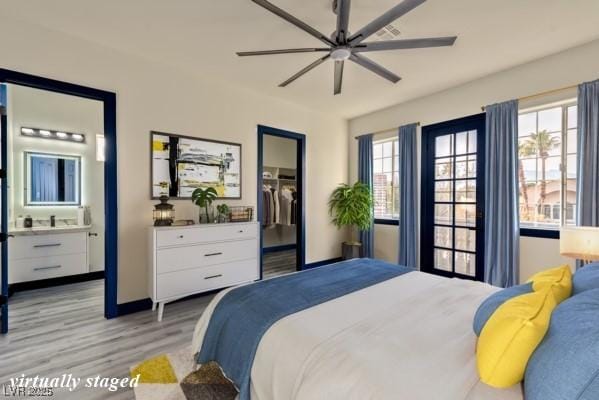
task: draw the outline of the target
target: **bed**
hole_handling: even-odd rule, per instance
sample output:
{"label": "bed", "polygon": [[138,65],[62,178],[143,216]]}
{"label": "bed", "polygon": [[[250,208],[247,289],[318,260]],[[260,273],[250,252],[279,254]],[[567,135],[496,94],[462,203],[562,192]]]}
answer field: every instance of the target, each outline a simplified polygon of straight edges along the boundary
{"label": "bed", "polygon": [[[331,400],[399,399],[414,400],[523,400],[521,386],[502,390],[492,389],[479,381],[476,369],[475,351],[476,337],[472,330],[472,320],[477,307],[485,298],[498,289],[483,283],[442,277],[404,269],[398,276],[384,278],[376,283],[369,282],[366,286],[326,300],[279,318],[262,333],[256,334],[250,329],[239,336],[256,335],[257,347],[251,357],[245,356],[240,363],[247,363],[250,373],[248,389],[239,397],[254,400],[278,400],[285,399],[308,400],[324,399]],[[219,293],[209,305],[196,326],[192,347],[196,360],[203,348],[212,318],[223,310],[221,302],[238,288],[232,288]],[[318,273],[302,272],[296,273],[310,284],[317,275],[338,276],[350,268],[406,268],[374,260],[361,259],[320,267]],[[261,312],[250,306],[246,309],[240,306],[237,311],[245,318],[252,318]],[[290,275],[270,279],[269,285],[285,285]],[[230,341],[215,344],[223,350],[235,349],[236,343]],[[302,295],[289,293],[289,298]],[[274,305],[264,304],[266,309]]]}

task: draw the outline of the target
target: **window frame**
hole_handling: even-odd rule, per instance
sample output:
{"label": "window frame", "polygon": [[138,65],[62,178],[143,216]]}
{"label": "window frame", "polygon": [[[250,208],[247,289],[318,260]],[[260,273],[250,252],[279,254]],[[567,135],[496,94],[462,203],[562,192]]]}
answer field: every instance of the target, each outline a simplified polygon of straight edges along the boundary
{"label": "window frame", "polygon": [[[391,143],[392,151],[391,158],[392,162],[391,175],[392,173],[391,186],[391,190],[392,196],[396,188],[393,181],[393,176],[397,173],[399,173],[396,163],[396,159],[398,159],[398,155],[396,152],[396,144],[399,140],[399,138],[395,136],[384,138],[373,141],[373,179],[374,177],[374,146],[377,145],[389,142]],[[373,213],[373,221],[375,225],[392,225],[399,226],[399,215],[395,218],[391,217],[387,218],[383,217],[378,217]],[[395,198],[392,197],[392,204],[395,202]],[[374,178],[373,180],[373,192],[374,190]],[[383,157],[380,159],[387,158],[389,157]]]}
{"label": "window frame", "polygon": [[[560,239],[560,228],[566,225],[566,215],[568,206],[567,201],[567,169],[567,159],[569,154],[567,146],[568,132],[570,130],[568,126],[568,109],[573,106],[578,106],[576,99],[569,99],[560,102],[519,110],[518,116],[534,112],[537,113],[537,131],[538,129],[538,113],[547,110],[555,108],[561,108],[561,116],[560,157],[560,220],[557,226],[541,227],[523,224],[523,222],[519,221],[520,236],[541,238]],[[518,189],[520,192],[520,182],[518,176]],[[577,131],[579,121],[577,121],[576,129]],[[554,205],[544,205],[548,207]],[[518,141],[521,136],[518,135]],[[553,212],[553,206],[550,211]],[[577,175],[576,180],[579,180]],[[518,160],[520,159],[518,154]]]}

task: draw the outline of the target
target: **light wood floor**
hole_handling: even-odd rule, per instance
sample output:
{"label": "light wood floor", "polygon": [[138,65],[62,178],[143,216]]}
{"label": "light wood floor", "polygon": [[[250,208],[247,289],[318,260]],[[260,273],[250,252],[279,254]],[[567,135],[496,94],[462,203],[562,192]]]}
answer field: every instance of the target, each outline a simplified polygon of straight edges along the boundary
{"label": "light wood floor", "polygon": [[[101,376],[106,377],[127,377],[130,367],[143,360],[162,353],[175,351],[190,345],[194,327],[213,294],[166,305],[163,322],[157,322],[155,313],[144,311],[110,320],[103,318],[104,298],[103,280],[16,293],[10,298],[9,329],[8,335],[0,335],[0,398],[3,398],[2,384],[8,383],[9,379],[22,375],[52,377],[68,374],[82,378]],[[134,399],[132,390],[121,389],[117,392],[109,392],[104,389],[96,390],[85,389],[70,393],[61,391],[51,399],[83,400],[108,399]],[[264,278],[295,271],[295,255],[292,251],[267,254],[264,258]]]}

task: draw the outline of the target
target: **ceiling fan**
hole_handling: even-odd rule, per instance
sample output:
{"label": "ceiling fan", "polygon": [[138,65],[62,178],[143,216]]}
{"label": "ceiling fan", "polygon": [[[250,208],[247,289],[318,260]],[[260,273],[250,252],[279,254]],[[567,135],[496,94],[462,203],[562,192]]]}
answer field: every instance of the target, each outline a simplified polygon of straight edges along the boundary
{"label": "ceiling fan", "polygon": [[452,46],[457,38],[456,36],[368,42],[364,42],[367,38],[397,19],[425,2],[427,0],[404,0],[353,34],[348,31],[351,0],[333,0],[333,10],[337,17],[337,24],[335,32],[329,38],[317,30],[266,0],[251,0],[255,3],[299,28],[326,44],[327,47],[317,48],[301,48],[259,51],[237,52],[237,56],[251,56],[317,52],[321,52],[326,54],[301,70],[278,86],[285,87],[300,77],[318,66],[330,58],[335,61],[334,72],[334,95],[341,93],[343,75],[344,61],[348,59],[384,78],[396,84],[402,78],[361,54],[366,52],[407,49]]}

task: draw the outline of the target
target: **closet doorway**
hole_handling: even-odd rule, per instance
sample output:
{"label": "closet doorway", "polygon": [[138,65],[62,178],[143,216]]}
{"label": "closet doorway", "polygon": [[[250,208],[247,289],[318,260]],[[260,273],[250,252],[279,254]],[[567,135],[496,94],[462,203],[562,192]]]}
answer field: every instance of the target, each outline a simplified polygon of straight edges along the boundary
{"label": "closet doorway", "polygon": [[305,135],[265,126],[258,125],[258,168],[257,197],[258,219],[261,224],[261,279],[267,278],[292,272],[302,270],[305,264]]}

